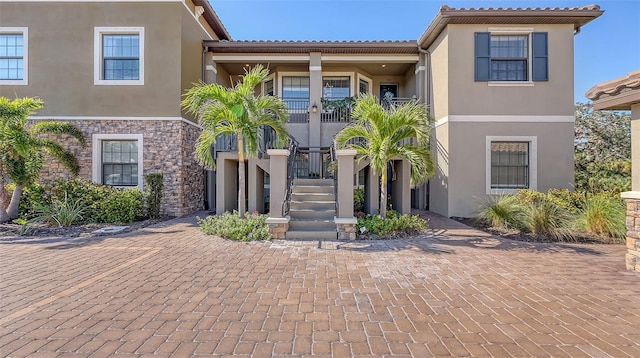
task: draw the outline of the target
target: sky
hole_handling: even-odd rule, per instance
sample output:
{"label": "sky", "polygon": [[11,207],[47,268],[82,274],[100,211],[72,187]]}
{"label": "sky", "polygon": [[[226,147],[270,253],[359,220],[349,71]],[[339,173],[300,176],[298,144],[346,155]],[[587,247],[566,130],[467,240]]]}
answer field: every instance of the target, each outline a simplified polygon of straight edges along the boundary
{"label": "sky", "polygon": [[597,4],[605,11],[603,15],[585,26],[575,38],[575,87],[574,96],[576,102],[588,102],[584,95],[593,85],[623,76],[632,71],[640,69],[640,0],[537,0],[488,1],[424,0],[420,1],[396,0],[344,0],[340,1],[316,0],[209,0],[213,7],[234,40],[416,40],[422,34],[443,4],[456,8],[483,7],[570,7]]}

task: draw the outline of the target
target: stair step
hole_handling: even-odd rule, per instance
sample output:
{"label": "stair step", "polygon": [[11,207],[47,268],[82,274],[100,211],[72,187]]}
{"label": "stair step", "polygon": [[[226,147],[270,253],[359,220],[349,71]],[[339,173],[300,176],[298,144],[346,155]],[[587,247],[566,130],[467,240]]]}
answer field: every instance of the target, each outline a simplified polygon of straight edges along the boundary
{"label": "stair step", "polygon": [[289,223],[289,230],[296,230],[303,231],[309,229],[323,229],[336,231],[336,225],[334,220],[311,220],[291,219]]}
{"label": "stair step", "polygon": [[292,201],[328,201],[335,202],[335,197],[333,192],[329,193],[292,193],[291,198]]}
{"label": "stair step", "polygon": [[291,207],[289,214],[292,219],[298,219],[333,220],[335,216],[335,209],[327,210],[298,209]]}
{"label": "stair step", "polygon": [[292,187],[292,193],[296,194],[315,193],[322,193],[333,194],[334,192],[334,187],[332,186],[320,186],[300,185],[296,185]]}
{"label": "stair step", "polygon": [[334,180],[332,179],[295,179],[294,178],[293,183],[294,186],[298,185],[311,186],[333,186],[334,184]]}
{"label": "stair step", "polygon": [[335,228],[333,230],[321,229],[313,229],[315,230],[307,229],[303,230],[291,229],[286,232],[285,237],[287,239],[317,240],[337,240],[337,232]]}
{"label": "stair step", "polygon": [[291,207],[290,205],[291,210],[318,210],[322,211],[331,210],[335,209],[335,201],[291,201]]}

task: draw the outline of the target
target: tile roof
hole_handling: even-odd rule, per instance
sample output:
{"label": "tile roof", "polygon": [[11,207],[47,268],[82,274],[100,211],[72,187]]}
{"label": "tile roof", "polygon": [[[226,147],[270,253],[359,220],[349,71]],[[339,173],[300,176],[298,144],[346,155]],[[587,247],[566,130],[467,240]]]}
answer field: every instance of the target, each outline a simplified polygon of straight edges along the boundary
{"label": "tile roof", "polygon": [[597,100],[604,96],[615,96],[626,90],[636,89],[640,89],[640,70],[636,70],[623,77],[619,78],[596,85],[586,92],[585,96],[591,100]]}
{"label": "tile roof", "polygon": [[553,8],[542,8],[538,7],[534,8],[453,8],[443,4],[431,23],[419,39],[418,43],[425,48],[431,45],[444,28],[449,24],[574,24],[574,28],[578,29],[582,26],[600,16],[603,12],[598,5],[591,5],[575,7]]}

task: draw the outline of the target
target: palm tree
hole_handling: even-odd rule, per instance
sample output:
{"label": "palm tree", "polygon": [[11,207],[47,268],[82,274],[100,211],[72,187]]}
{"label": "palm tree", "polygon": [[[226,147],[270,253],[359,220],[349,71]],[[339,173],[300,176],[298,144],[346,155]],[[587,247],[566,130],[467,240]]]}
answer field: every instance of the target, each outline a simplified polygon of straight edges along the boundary
{"label": "palm tree", "polygon": [[286,122],[288,115],[286,104],[281,99],[271,96],[255,95],[254,90],[269,75],[269,70],[260,64],[247,71],[232,89],[218,84],[209,84],[201,83],[197,84],[186,93],[182,105],[187,110],[197,116],[199,124],[204,128],[196,143],[196,155],[200,163],[208,168],[213,169],[216,164],[210,149],[219,135],[233,135],[237,140],[238,162],[238,179],[239,183],[238,196],[238,211],[240,217],[244,217],[245,209],[245,158],[253,157],[257,155],[262,137],[264,127],[272,127],[280,141],[287,137]]}
{"label": "palm tree", "polygon": [[[27,125],[29,117],[44,106],[43,101],[37,98],[19,98],[12,100],[5,97],[0,97],[0,222],[5,222],[18,217],[18,211],[21,195],[24,188],[37,180],[45,161],[45,152],[58,160],[76,176],[79,171],[79,165],[74,155],[52,139],[52,135],[68,134],[77,139],[84,147],[86,143],[84,136],[78,128],[68,123],[52,121],[41,121],[31,126]],[[7,176],[16,184],[10,202],[7,207],[8,194],[4,186]]]}
{"label": "palm tree", "polygon": [[429,147],[430,123],[430,118],[426,111],[425,106],[414,101],[398,106],[391,105],[388,109],[383,108],[376,97],[372,95],[366,95],[358,98],[352,115],[356,120],[338,133],[335,138],[336,146],[340,148],[356,149],[359,160],[369,159],[373,173],[381,176],[380,185],[380,217],[386,218],[387,196],[387,166],[393,160],[399,158],[405,159],[411,165],[411,186],[415,187],[425,182],[435,174],[435,167]]}

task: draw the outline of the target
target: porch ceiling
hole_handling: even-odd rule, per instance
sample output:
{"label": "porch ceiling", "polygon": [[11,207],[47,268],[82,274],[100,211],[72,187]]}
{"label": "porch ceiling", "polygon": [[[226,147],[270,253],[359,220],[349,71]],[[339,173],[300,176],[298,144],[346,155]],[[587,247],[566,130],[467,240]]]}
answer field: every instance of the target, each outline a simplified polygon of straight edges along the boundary
{"label": "porch ceiling", "polygon": [[301,54],[307,54],[313,52],[320,52],[324,54],[418,54],[417,42],[414,40],[406,41],[204,41],[203,45],[208,47],[212,52],[219,53],[260,53]]}
{"label": "porch ceiling", "polygon": [[[347,67],[351,68],[355,67],[363,71],[365,75],[380,76],[399,76],[404,75],[409,71],[413,71],[415,63],[390,63],[382,62],[380,63],[345,63],[341,64],[337,63],[327,64],[323,63],[322,67],[323,71],[328,72],[334,71],[337,72],[344,72],[344,68]],[[261,63],[273,70],[281,66],[289,66],[296,65],[291,63],[257,62],[252,62],[240,63],[236,62],[232,63],[228,62],[218,62],[218,66],[222,66],[229,74],[234,75],[243,74],[247,64],[251,67]],[[304,69],[308,69],[309,63],[299,63],[300,66],[304,66]]]}

